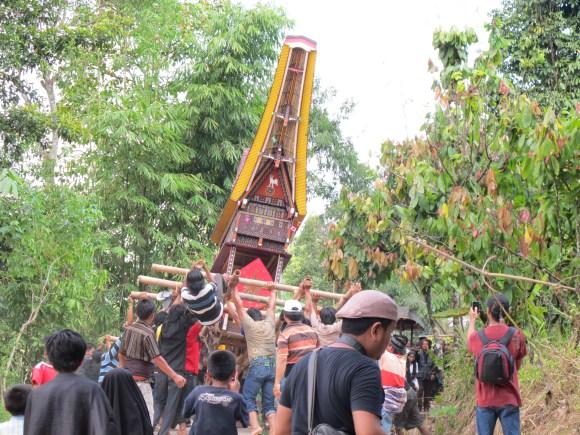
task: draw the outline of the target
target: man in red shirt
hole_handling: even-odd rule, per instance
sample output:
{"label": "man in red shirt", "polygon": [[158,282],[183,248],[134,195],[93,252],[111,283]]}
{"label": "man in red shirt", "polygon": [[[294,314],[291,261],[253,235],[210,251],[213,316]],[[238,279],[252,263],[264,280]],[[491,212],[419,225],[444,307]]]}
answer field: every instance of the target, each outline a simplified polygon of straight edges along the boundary
{"label": "man in red shirt", "polygon": [[[522,360],[527,353],[524,334],[517,328],[506,347],[512,356],[515,365],[515,369],[511,378],[506,384],[502,385],[481,382],[476,378],[476,400],[477,404],[476,415],[477,431],[479,435],[492,435],[498,418],[501,424],[504,435],[520,435],[520,418],[519,409],[522,403],[520,393],[518,378],[518,373]],[[499,340],[508,332],[509,328],[504,321],[504,315],[509,309],[509,303],[506,297],[500,293],[496,293],[487,300],[487,309],[488,325],[483,330],[486,337],[490,340]],[[467,334],[467,343],[468,349],[477,359],[484,346],[475,328],[475,322],[479,315],[479,311],[472,307],[470,311],[470,322]]]}

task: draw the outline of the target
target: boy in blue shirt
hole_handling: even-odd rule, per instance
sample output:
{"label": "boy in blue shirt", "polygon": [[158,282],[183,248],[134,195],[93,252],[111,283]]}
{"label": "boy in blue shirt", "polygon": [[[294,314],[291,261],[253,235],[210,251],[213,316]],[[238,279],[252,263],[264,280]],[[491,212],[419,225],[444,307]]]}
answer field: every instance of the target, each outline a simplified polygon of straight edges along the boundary
{"label": "boy in blue shirt", "polygon": [[213,351],[208,358],[208,373],[210,380],[210,384],[196,387],[187,397],[184,405],[183,416],[187,418],[195,416],[189,435],[215,434],[226,435],[237,435],[237,421],[244,427],[248,427],[249,417],[242,396],[235,390],[239,390],[239,385],[236,380],[236,358],[230,351]]}

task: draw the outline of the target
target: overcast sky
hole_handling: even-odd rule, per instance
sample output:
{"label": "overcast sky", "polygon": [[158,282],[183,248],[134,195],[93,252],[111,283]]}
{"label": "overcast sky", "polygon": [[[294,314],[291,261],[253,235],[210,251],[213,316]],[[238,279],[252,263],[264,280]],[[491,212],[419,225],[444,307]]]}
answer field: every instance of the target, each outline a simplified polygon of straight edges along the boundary
{"label": "overcast sky", "polygon": [[[471,59],[487,47],[487,34],[483,26],[489,21],[489,12],[501,5],[501,0],[419,0],[412,2],[389,0],[274,0],[266,3],[283,7],[295,24],[290,34],[305,35],[318,43],[316,74],[323,87],[334,87],[337,92],[336,105],[345,100],[351,100],[356,104],[351,117],[343,126],[343,133],[351,139],[362,160],[374,166],[380,151],[380,145],[387,139],[399,140],[421,134],[420,128],[433,103],[432,83],[434,78],[426,69],[429,58],[439,65],[436,52],[432,49],[432,34],[438,28],[473,28],[479,36],[479,43],[474,46],[470,54]],[[325,203],[317,198],[309,198],[309,214],[318,214],[324,211]],[[256,0],[240,0],[243,5],[251,6],[260,2]]]}
{"label": "overcast sky", "polygon": [[[500,5],[500,0],[418,0],[411,2],[388,0],[334,0],[275,0],[267,3],[283,7],[295,24],[291,33],[307,36],[318,43],[316,74],[324,87],[334,87],[338,94],[336,103],[348,99],[355,101],[355,108],[350,119],[344,126],[343,132],[351,138],[362,159],[368,162],[371,155],[376,156],[384,139],[398,140],[418,134],[426,113],[430,110],[433,101],[431,87],[433,76],[427,72],[428,59],[438,60],[432,48],[432,34],[435,29],[456,26],[460,28],[471,27],[476,30],[480,41],[473,51],[473,55],[487,46],[487,36],[483,25],[489,21],[489,12]],[[253,0],[243,0],[242,4],[253,5],[259,2]]]}

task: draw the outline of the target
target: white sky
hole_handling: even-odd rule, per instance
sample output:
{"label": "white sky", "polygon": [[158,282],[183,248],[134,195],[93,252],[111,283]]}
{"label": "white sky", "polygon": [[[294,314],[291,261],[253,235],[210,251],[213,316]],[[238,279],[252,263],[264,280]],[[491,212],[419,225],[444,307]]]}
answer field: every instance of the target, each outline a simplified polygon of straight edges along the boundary
{"label": "white sky", "polygon": [[[419,134],[425,116],[432,108],[433,96],[431,88],[433,77],[427,70],[428,58],[438,63],[437,55],[432,48],[432,36],[434,29],[455,26],[459,28],[472,27],[478,34],[479,42],[472,51],[472,58],[488,46],[484,24],[489,21],[489,11],[500,6],[501,0],[418,0],[411,2],[388,0],[326,0],[274,0],[267,3],[283,7],[296,26],[289,33],[307,36],[318,43],[316,73],[323,87],[334,87],[337,92],[336,104],[348,99],[354,101],[355,107],[349,120],[343,125],[343,133],[351,138],[362,160],[373,164],[379,152],[381,143],[387,139],[399,140]],[[319,211],[318,201],[311,201],[309,207],[311,212]],[[257,4],[257,0],[241,0],[242,4],[249,6]]]}

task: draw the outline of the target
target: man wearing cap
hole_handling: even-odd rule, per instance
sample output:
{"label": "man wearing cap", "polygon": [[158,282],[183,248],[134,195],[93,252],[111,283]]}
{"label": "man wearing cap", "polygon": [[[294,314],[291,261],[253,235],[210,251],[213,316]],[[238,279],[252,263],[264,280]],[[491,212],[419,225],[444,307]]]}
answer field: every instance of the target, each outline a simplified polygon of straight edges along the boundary
{"label": "man wearing cap", "polygon": [[[283,316],[287,326],[280,332],[277,343],[276,374],[274,388],[274,395],[279,399],[281,392],[281,383],[283,379],[287,378],[294,367],[302,357],[318,347],[319,343],[318,335],[314,329],[302,322],[304,316],[302,304],[296,300],[292,299],[286,301],[283,310]],[[302,292],[304,287],[310,281],[305,279],[300,285]]]}
{"label": "man wearing cap", "polygon": [[[384,435],[381,422],[384,393],[381,387],[381,374],[377,361],[384,353],[397,320],[397,306],[390,297],[380,291],[368,290],[355,294],[337,313],[337,317],[342,319],[342,335],[338,341],[318,351],[313,419],[313,427],[324,424],[343,431],[360,435]],[[287,380],[283,390],[277,415],[277,435],[308,434],[308,365],[310,357],[305,357],[294,367]]]}
{"label": "man wearing cap", "polygon": [[405,388],[406,366],[406,348],[407,338],[401,335],[393,335],[391,340],[380,360],[381,380],[385,396],[382,413],[382,426],[386,433],[390,433],[394,415],[402,412],[407,396]]}

